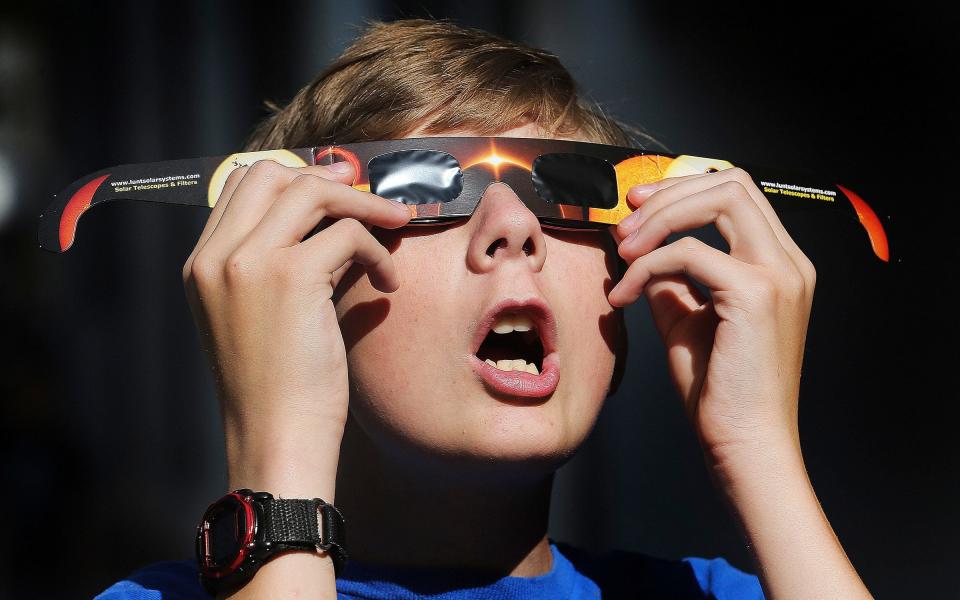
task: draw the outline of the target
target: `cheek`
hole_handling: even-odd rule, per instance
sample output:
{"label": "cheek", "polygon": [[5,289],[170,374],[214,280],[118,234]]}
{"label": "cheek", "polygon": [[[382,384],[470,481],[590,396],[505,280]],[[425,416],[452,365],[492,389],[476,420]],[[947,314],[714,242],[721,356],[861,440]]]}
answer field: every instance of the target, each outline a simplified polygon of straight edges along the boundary
{"label": "cheek", "polygon": [[445,348],[449,348],[457,328],[450,326],[448,312],[452,302],[443,295],[451,292],[437,286],[446,279],[436,276],[437,272],[448,267],[435,261],[419,264],[414,254],[402,248],[394,251],[393,257],[401,276],[401,287],[391,295],[374,290],[365,275],[358,275],[336,304],[347,357],[351,386],[351,405],[369,418],[390,424],[392,429],[407,430],[417,429],[427,421],[422,418],[425,412],[435,413],[445,407],[442,398],[428,392],[439,382],[449,378],[451,358]]}
{"label": "cheek", "polygon": [[559,248],[551,248],[553,258],[559,259],[555,264],[563,271],[561,275],[550,278],[556,286],[551,295],[557,310],[563,311],[561,337],[565,351],[561,358],[563,364],[569,367],[565,372],[576,376],[570,378],[576,394],[593,403],[602,401],[614,367],[618,332],[618,315],[607,299],[607,294],[613,285],[613,274],[607,253],[601,248],[580,245],[558,244]]}

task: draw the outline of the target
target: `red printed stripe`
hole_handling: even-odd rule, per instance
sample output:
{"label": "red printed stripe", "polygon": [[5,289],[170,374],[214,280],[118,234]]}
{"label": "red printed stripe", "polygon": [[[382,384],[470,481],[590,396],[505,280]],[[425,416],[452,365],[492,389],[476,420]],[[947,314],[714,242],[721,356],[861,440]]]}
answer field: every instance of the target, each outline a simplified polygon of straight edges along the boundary
{"label": "red printed stripe", "polygon": [[881,221],[877,215],[865,201],[856,193],[838,184],[837,187],[847,196],[854,208],[862,225],[867,231],[873,250],[877,257],[886,262],[889,262],[889,249],[888,240]]}
{"label": "red printed stripe", "polygon": [[66,204],[61,215],[59,232],[60,251],[68,250],[74,241],[78,221],[80,217],[89,207],[96,190],[110,176],[107,174],[90,181],[81,187]]}

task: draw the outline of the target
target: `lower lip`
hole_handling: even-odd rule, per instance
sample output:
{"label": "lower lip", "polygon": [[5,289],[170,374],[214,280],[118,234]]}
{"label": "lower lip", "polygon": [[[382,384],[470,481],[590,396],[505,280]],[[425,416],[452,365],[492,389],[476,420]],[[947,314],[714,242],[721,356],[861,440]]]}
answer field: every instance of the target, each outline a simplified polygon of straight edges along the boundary
{"label": "lower lip", "polygon": [[473,356],[471,361],[474,370],[488,387],[496,392],[507,396],[523,398],[543,398],[552,394],[555,390],[559,381],[560,374],[559,365],[559,356],[558,352],[553,352],[543,358],[542,370],[539,375],[518,371],[502,371]]}

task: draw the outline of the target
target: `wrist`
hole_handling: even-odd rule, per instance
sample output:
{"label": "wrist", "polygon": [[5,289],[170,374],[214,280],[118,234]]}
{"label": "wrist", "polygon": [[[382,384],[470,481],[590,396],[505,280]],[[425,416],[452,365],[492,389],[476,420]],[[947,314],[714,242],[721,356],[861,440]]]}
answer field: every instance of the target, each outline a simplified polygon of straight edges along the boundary
{"label": "wrist", "polygon": [[787,432],[780,434],[751,438],[704,448],[705,459],[709,470],[716,484],[727,494],[736,496],[739,491],[755,494],[762,490],[770,494],[777,488],[808,481],[798,437]]}
{"label": "wrist", "polygon": [[227,461],[229,485],[230,489],[248,488],[258,491],[266,491],[283,498],[320,498],[327,502],[334,503],[336,476],[344,425],[329,424],[305,431],[296,426],[247,429],[242,432],[235,431],[227,433]]}

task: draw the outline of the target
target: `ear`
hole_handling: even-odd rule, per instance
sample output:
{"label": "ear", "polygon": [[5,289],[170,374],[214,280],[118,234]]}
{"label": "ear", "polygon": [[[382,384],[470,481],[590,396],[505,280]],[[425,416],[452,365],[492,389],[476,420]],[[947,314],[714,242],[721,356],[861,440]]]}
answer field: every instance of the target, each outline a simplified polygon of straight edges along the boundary
{"label": "ear", "polygon": [[607,396],[612,396],[617,392],[624,375],[629,346],[623,308],[616,308],[617,333],[615,351],[615,363]]}

